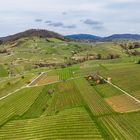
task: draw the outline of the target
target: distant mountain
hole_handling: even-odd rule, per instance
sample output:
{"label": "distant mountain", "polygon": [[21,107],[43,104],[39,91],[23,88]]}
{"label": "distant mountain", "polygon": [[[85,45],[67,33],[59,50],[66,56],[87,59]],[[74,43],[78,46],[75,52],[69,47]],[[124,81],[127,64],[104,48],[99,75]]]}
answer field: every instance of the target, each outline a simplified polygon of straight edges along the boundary
{"label": "distant mountain", "polygon": [[98,40],[96,41],[100,40],[104,41],[119,40],[134,39],[140,39],[140,35],[136,34],[116,34],[106,37],[101,37],[89,34],[76,34],[72,35],[68,35],[64,37],[71,39],[84,40]]}
{"label": "distant mountain", "polygon": [[103,39],[101,37],[89,34],[76,34],[72,35],[68,35],[64,37],[71,39],[84,40],[98,40]]}
{"label": "distant mountain", "polygon": [[116,34],[106,37],[102,37],[89,34],[76,34],[64,36],[52,31],[45,30],[39,29],[29,29],[31,30],[27,30],[23,32],[22,32],[12,35],[5,37],[1,37],[0,40],[0,45],[2,42],[13,41],[14,41],[21,38],[26,37],[32,37],[34,36],[44,38],[56,38],[62,40],[74,39],[79,40],[86,40],[103,41],[119,40],[132,39],[140,39],[140,35],[136,34]]}
{"label": "distant mountain", "polygon": [[109,40],[119,40],[132,39],[140,39],[140,35],[136,34],[116,34],[109,36],[104,38],[104,39]]}
{"label": "distant mountain", "polygon": [[0,38],[0,42],[14,41],[21,38],[26,37],[33,37],[33,36],[45,38],[55,38],[63,40],[65,39],[64,36],[61,35],[57,33],[51,31],[45,30],[35,29],[32,29],[22,32],[12,35],[5,37]]}

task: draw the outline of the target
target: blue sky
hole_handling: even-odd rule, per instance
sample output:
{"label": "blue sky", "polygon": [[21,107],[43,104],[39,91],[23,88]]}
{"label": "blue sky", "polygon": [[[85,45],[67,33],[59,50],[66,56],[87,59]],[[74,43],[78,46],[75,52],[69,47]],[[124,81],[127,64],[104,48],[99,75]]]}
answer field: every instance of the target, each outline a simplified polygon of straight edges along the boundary
{"label": "blue sky", "polygon": [[46,29],[55,31],[65,35],[67,34],[88,33],[97,35],[104,36],[110,35],[116,33],[135,33],[140,34],[140,0],[0,0],[1,7],[0,10],[0,36],[4,36],[12,34],[32,28]]}

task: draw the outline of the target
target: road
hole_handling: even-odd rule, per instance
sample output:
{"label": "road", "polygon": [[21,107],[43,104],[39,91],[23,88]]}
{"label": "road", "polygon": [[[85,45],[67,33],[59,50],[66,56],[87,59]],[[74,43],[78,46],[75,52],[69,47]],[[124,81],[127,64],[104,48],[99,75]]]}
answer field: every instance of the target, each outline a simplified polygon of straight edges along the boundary
{"label": "road", "polygon": [[99,75],[97,75],[101,78],[105,80],[103,81],[105,81],[112,86],[121,91],[125,94],[130,97],[137,102],[140,103],[140,100],[139,100],[131,95],[127,92],[122,89],[116,85],[110,82],[103,77]]}
{"label": "road", "polygon": [[0,98],[0,101],[15,93],[21,90],[22,89],[32,87],[31,85],[30,87],[31,84],[41,76],[43,75],[41,74],[45,74],[43,73],[48,72],[50,71],[45,71],[45,72],[43,72],[35,78],[34,78],[30,84],[22,86],[21,88],[17,89],[14,91]]}
{"label": "road", "polygon": [[[43,72],[35,78],[33,80],[31,83],[18,89],[13,92],[12,92],[7,95],[0,98],[0,101],[15,93],[16,92],[21,90],[21,89],[33,87],[39,86],[43,86],[42,85],[38,85],[32,86],[30,85],[35,81],[41,76],[42,76],[42,74],[46,73],[44,72]],[[140,103],[140,100],[139,100],[131,95],[127,92],[122,89],[116,85],[110,82],[103,77],[99,75],[97,75],[101,78],[105,80],[103,81],[105,81],[109,84],[122,92],[137,102]],[[79,78],[83,77],[81,76],[73,78],[72,78],[65,80],[67,81]],[[46,85],[48,85],[56,83],[62,82],[64,81],[54,81],[56,82],[52,82],[48,84]],[[47,71],[45,72],[50,72],[48,71]]]}

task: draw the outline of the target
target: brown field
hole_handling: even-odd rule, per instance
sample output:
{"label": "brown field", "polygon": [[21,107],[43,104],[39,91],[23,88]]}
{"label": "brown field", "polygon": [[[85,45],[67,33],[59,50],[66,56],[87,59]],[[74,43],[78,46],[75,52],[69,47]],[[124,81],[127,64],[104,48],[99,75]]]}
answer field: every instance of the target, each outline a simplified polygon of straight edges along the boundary
{"label": "brown field", "polygon": [[36,85],[43,85],[55,82],[59,81],[59,76],[48,76],[46,75],[40,79],[37,81],[36,80]]}
{"label": "brown field", "polygon": [[115,96],[107,98],[104,100],[117,112],[130,112],[140,110],[140,103],[137,102],[133,99],[127,95],[123,94],[124,95]]}

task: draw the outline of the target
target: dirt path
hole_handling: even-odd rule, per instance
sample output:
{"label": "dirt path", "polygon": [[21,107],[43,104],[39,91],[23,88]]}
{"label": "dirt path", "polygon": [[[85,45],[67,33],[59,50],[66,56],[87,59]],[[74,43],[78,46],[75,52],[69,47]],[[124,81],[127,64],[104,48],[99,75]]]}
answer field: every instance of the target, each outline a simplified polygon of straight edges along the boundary
{"label": "dirt path", "polygon": [[8,94],[7,95],[0,98],[0,101],[13,94],[16,92],[20,91],[20,90],[25,88],[27,86],[24,86],[20,88],[15,90],[15,91],[12,92]]}
{"label": "dirt path", "polygon": [[131,95],[127,92],[122,89],[116,85],[110,82],[101,76],[99,75],[97,75],[101,78],[105,80],[103,81],[105,81],[112,86],[126,94],[128,96],[135,100],[136,102],[140,103],[140,100],[139,100]]}
{"label": "dirt path", "polygon": [[45,71],[45,72],[43,72],[35,78],[34,78],[30,84],[22,86],[21,88],[17,89],[14,91],[0,98],[0,101],[15,93],[21,90],[22,89],[32,87],[31,85],[30,87],[31,84],[41,76],[43,75],[41,74],[45,74],[43,73],[48,72],[50,71]]}
{"label": "dirt path", "polygon": [[33,83],[45,73],[46,72],[42,72],[42,73],[32,80],[33,81],[26,86],[26,87],[30,87],[32,84]]}

